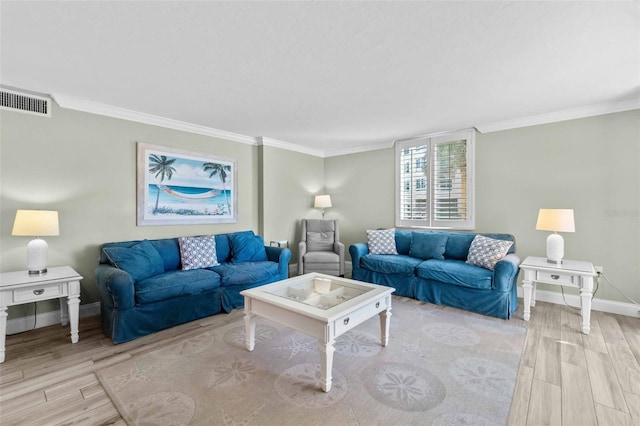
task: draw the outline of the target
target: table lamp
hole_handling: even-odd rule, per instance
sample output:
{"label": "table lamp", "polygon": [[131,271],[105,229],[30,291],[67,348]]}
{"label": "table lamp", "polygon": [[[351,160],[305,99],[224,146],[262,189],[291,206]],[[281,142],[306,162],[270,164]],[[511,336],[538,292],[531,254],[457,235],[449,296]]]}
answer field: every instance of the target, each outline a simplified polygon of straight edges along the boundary
{"label": "table lamp", "polygon": [[536,226],[536,230],[554,231],[548,237],[546,243],[547,262],[555,264],[561,264],[564,256],[564,238],[557,232],[575,232],[574,213],[573,209],[540,209]]}
{"label": "table lamp", "polygon": [[58,211],[32,210],[17,210],[12,232],[12,236],[32,236],[37,238],[30,241],[27,246],[27,265],[29,274],[43,274],[47,272],[47,253],[48,245],[45,240],[38,238],[42,236],[55,236],[59,235]]}
{"label": "table lamp", "polygon": [[330,195],[317,195],[316,197],[315,195],[315,200],[314,207],[317,208],[321,209],[322,213],[322,217],[324,220],[325,210],[327,208],[333,207],[332,206]]}

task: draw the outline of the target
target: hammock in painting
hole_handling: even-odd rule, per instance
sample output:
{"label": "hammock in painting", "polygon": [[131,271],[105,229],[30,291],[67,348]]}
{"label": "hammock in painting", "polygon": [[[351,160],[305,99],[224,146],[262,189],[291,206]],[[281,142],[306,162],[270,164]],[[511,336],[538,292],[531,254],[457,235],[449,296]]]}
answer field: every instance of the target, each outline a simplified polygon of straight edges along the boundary
{"label": "hammock in painting", "polygon": [[199,201],[218,196],[221,192],[218,190],[212,189],[208,191],[201,193],[192,194],[184,193],[174,190],[164,185],[157,185],[159,189],[175,197],[188,200],[195,201]]}

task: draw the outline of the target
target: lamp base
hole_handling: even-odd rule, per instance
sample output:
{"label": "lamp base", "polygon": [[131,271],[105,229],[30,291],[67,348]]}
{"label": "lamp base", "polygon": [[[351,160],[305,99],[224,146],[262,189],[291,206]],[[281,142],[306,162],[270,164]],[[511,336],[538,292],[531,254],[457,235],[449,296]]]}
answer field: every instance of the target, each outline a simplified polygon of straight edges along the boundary
{"label": "lamp base", "polygon": [[29,272],[29,275],[40,275],[47,272],[47,251],[48,245],[45,240],[39,238],[35,238],[28,243],[27,248],[27,268]]}
{"label": "lamp base", "polygon": [[546,246],[547,262],[550,263],[557,264],[561,264],[564,256],[564,240],[562,236],[556,233],[552,233],[547,238]]}

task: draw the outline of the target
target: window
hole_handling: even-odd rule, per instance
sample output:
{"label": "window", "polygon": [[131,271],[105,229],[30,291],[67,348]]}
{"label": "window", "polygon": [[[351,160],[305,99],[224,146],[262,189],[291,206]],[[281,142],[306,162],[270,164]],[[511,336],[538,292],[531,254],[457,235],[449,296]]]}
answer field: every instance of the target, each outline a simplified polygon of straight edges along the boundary
{"label": "window", "polygon": [[474,197],[473,174],[475,129],[465,131],[421,137],[396,142],[396,227],[421,227],[463,229],[474,229]]}

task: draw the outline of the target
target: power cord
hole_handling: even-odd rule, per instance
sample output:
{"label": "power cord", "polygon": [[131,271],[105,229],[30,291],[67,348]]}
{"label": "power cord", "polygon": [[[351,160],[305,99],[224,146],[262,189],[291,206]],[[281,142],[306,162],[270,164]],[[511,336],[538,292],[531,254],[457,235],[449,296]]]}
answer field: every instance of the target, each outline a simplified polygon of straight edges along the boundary
{"label": "power cord", "polygon": [[615,286],[607,277],[607,276],[602,273],[598,272],[598,277],[603,276],[608,283],[610,285],[623,296],[637,306],[640,306],[640,303],[639,303],[628,296]]}
{"label": "power cord", "polygon": [[[596,288],[591,297],[592,301],[595,296],[599,288],[600,277],[602,277],[606,280],[609,285],[617,291],[623,296],[637,306],[640,306],[638,302],[628,296],[614,285],[603,272],[597,272],[596,284]],[[565,305],[571,308],[576,310],[580,310],[582,308],[572,306],[568,304],[565,298],[564,287],[565,286],[561,286],[562,298]]]}

